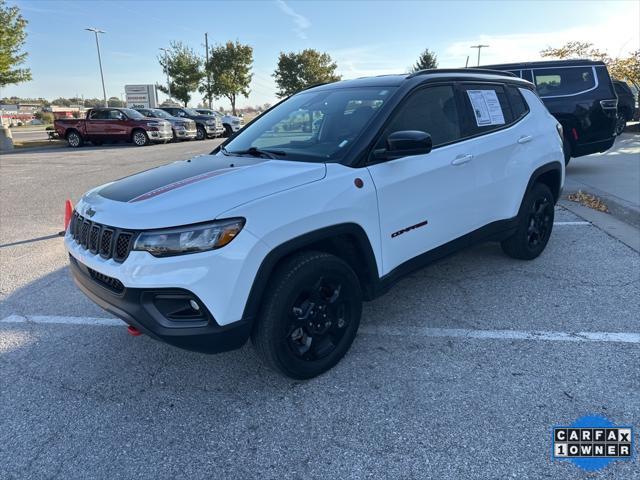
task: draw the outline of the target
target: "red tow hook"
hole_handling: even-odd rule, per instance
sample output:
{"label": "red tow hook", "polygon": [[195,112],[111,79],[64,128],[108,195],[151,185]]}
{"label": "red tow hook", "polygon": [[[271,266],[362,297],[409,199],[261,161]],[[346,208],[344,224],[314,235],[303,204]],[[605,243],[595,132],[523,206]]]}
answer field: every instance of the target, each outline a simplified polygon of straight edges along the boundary
{"label": "red tow hook", "polygon": [[129,325],[127,328],[128,333],[133,336],[138,336],[142,335],[142,332],[133,326]]}

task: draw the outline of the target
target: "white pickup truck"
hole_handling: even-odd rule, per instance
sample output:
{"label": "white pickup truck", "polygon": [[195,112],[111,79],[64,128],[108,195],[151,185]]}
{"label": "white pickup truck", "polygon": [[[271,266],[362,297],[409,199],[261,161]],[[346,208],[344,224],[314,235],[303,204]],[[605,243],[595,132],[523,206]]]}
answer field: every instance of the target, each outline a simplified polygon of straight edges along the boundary
{"label": "white pickup truck", "polygon": [[201,114],[208,115],[217,116],[221,121],[225,129],[224,136],[229,137],[234,133],[240,130],[244,125],[244,120],[240,117],[235,116],[227,114],[223,114],[214,110],[202,108],[197,108],[196,111]]}

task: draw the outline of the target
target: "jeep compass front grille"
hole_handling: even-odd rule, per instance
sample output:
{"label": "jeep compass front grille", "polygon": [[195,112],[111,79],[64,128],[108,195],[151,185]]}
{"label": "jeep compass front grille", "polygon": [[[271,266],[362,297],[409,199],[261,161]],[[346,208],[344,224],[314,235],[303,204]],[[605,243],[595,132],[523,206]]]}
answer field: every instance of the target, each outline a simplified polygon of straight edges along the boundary
{"label": "jeep compass front grille", "polygon": [[127,258],[132,247],[135,232],[119,229],[93,222],[74,211],[69,228],[69,232],[77,243],[94,254],[98,254],[103,258],[108,259],[112,259],[117,262],[121,263]]}

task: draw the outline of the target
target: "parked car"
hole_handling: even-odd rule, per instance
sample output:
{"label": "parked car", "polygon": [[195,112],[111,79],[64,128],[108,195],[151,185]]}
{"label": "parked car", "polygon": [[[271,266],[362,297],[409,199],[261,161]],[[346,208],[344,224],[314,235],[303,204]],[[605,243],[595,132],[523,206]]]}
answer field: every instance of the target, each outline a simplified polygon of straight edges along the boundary
{"label": "parked car", "polygon": [[171,124],[165,120],[154,118],[147,118],[135,110],[127,108],[95,108],[87,111],[86,119],[54,119],[54,127],[59,137],[67,140],[69,146],[76,148],[82,146],[86,140],[96,145],[106,143],[122,141],[131,142],[138,146],[144,146],[152,142],[166,142],[172,139],[172,133]]}
{"label": "parked car", "polygon": [[185,107],[180,107],[168,106],[160,108],[173,116],[188,119],[195,121],[197,130],[196,139],[201,140],[218,137],[224,135],[224,128],[221,123],[220,119],[208,115],[204,115],[199,113],[193,109]]}
{"label": "parked car", "polygon": [[196,123],[192,120],[184,118],[174,117],[169,114],[165,111],[160,109],[144,108],[136,108],[134,109],[146,117],[151,118],[159,118],[167,121],[172,125],[173,139],[174,141],[181,140],[191,140],[196,138],[197,134]]}
{"label": "parked car", "polygon": [[626,82],[618,80],[613,80],[614,89],[618,99],[617,119],[616,128],[616,134],[619,135],[624,131],[627,122],[632,121],[635,117],[637,108],[636,103],[637,105],[636,99],[628,84]]}
{"label": "parked car", "polygon": [[[65,238],[72,274],[79,288],[99,305],[128,323],[133,334],[145,333],[179,347],[211,353],[240,348],[249,337],[266,363],[292,378],[311,378],[331,368],[345,355],[357,333],[364,301],[379,297],[402,276],[459,249],[486,240],[499,241],[507,256],[531,261],[543,252],[553,230],[554,206],[564,185],[564,168],[561,127],[539,100],[532,84],[515,77],[481,70],[444,69],[410,74],[357,79],[314,87],[288,98],[219,146],[210,154],[156,168],[93,189],[79,200]],[[303,129],[303,125],[321,118],[319,128]]]}
{"label": "parked car", "polygon": [[607,151],[613,144],[615,140],[617,98],[606,66],[602,61],[580,60],[559,60],[549,61],[491,65],[482,68],[508,71],[534,84],[540,97],[551,113],[563,126],[566,164],[573,157],[578,157],[594,153]]}
{"label": "parked car", "polygon": [[211,109],[201,108],[194,109],[199,113],[206,115],[214,116],[218,117],[221,121],[224,128],[224,136],[228,137],[239,130],[244,126],[244,120],[240,117],[235,116],[221,113]]}

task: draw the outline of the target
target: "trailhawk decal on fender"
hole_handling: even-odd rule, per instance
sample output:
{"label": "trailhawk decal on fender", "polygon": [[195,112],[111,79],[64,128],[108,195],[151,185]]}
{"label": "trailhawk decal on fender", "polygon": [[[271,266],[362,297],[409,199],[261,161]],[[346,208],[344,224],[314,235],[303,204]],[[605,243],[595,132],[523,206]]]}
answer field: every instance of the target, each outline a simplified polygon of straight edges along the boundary
{"label": "trailhawk decal on fender", "polygon": [[427,220],[424,221],[419,223],[405,228],[395,232],[391,234],[391,238],[394,238],[400,235],[415,229],[419,228],[428,224]]}
{"label": "trailhawk decal on fender", "polygon": [[236,169],[234,168],[226,168],[205,173],[191,177],[163,186],[140,195],[129,201],[131,203],[142,201],[149,199],[175,189],[203,180],[227,173]]}

